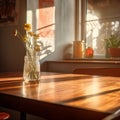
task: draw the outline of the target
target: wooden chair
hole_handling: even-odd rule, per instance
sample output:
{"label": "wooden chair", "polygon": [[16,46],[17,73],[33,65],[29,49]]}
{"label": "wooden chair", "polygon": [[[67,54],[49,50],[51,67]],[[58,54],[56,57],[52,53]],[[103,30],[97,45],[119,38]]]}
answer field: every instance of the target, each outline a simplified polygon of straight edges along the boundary
{"label": "wooden chair", "polygon": [[73,71],[74,74],[83,74],[96,75],[110,76],[117,76],[115,77],[120,76],[120,68],[109,68],[99,67],[95,67],[93,68],[78,68]]}
{"label": "wooden chair", "polygon": [[0,112],[0,120],[6,120],[10,118],[10,114],[4,112]]}

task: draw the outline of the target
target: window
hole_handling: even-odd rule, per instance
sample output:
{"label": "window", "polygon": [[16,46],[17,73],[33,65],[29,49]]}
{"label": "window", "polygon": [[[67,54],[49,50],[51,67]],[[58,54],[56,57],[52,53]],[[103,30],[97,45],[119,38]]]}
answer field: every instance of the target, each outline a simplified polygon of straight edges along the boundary
{"label": "window", "polygon": [[39,41],[41,48],[40,55],[40,59],[43,59],[44,58],[53,52],[54,52],[55,48],[55,37],[54,33],[55,29],[55,9],[54,0],[27,0],[27,23],[30,23],[32,26],[33,31],[37,31],[38,32],[40,37],[39,36],[40,43]]}
{"label": "window", "polygon": [[116,33],[120,35],[120,0],[79,0],[79,12],[78,12],[80,17],[79,18],[79,39],[84,39],[86,42],[86,47],[90,46],[91,47],[94,49],[94,55],[97,56],[105,56],[106,50],[105,46],[104,39],[108,37],[112,34]]}

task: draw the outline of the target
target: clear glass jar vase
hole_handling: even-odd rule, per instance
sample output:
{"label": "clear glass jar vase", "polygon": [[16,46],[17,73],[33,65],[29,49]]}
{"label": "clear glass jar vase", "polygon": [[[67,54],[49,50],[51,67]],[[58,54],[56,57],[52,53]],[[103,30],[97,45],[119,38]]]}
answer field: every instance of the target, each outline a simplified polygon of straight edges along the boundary
{"label": "clear glass jar vase", "polygon": [[24,59],[24,63],[23,78],[25,82],[39,81],[40,79],[40,65],[39,56],[25,56]]}

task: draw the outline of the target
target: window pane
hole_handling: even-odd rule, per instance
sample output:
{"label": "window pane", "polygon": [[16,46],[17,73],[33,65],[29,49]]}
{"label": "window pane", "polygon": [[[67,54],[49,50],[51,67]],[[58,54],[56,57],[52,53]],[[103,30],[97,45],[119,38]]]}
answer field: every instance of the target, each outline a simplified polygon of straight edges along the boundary
{"label": "window pane", "polygon": [[87,0],[87,13],[86,20],[87,18],[86,27],[86,46],[90,46],[94,48],[94,54],[97,55],[105,55],[105,48],[104,39],[109,37],[111,34],[115,34],[116,33],[120,35],[120,0]]}

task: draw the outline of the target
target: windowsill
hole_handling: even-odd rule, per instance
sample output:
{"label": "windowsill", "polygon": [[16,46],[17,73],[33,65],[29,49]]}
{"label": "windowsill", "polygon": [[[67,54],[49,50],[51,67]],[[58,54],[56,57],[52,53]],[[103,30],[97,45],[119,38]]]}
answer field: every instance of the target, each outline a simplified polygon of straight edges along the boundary
{"label": "windowsill", "polygon": [[88,57],[84,58],[77,59],[73,58],[69,60],[85,60],[89,61],[93,60],[94,62],[94,60],[101,61],[120,61],[120,57],[118,58],[113,58],[107,57],[109,58],[102,56],[95,56],[93,57],[92,57],[88,58],[90,57],[86,58]]}
{"label": "windowsill", "polygon": [[[91,63],[120,63],[120,58],[82,58],[80,59],[69,59],[68,61],[80,62]],[[66,61],[67,61],[67,60],[66,59]]]}
{"label": "windowsill", "polygon": [[49,61],[50,62],[56,62],[69,63],[102,63],[105,64],[103,63],[107,64],[105,63],[110,64],[118,64],[116,63],[120,64],[120,58],[112,58],[98,57],[93,57],[91,58],[87,58],[73,59],[75,58],[61,60]]}

